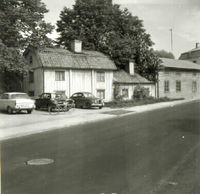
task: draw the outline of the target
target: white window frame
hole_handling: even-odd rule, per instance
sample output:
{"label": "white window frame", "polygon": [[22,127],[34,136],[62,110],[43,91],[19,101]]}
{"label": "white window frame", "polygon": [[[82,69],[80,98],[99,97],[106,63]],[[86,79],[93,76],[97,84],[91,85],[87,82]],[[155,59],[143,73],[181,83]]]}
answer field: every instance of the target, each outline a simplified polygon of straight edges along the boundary
{"label": "white window frame", "polygon": [[105,72],[101,71],[97,71],[97,82],[105,82]]}
{"label": "white window frame", "polygon": [[192,92],[195,93],[197,92],[197,81],[192,81]]}
{"label": "white window frame", "polygon": [[[129,89],[127,88],[123,88],[122,91],[122,96],[125,98],[129,98]],[[126,91],[126,93],[123,92]]]}
{"label": "white window frame", "polygon": [[55,71],[55,81],[65,81],[65,71]]}
{"label": "white window frame", "polygon": [[[103,99],[105,99],[105,89],[97,89],[97,97]],[[99,94],[100,94],[100,95],[99,96]]]}
{"label": "white window frame", "polygon": [[170,85],[169,80],[165,80],[164,83],[164,92],[166,93],[170,92]]}
{"label": "white window frame", "polygon": [[181,81],[180,80],[176,80],[176,92],[181,92]]}

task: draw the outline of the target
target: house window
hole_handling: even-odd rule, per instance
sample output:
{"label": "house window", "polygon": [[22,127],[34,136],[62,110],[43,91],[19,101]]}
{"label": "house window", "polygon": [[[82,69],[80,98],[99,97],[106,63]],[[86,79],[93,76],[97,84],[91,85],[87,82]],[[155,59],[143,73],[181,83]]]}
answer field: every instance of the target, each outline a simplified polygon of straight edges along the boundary
{"label": "house window", "polygon": [[176,75],[181,76],[181,72],[176,72]]}
{"label": "house window", "polygon": [[105,82],[105,72],[97,72],[97,82]]}
{"label": "house window", "polygon": [[59,96],[60,96],[64,98],[67,97],[65,93],[65,90],[57,90],[53,92],[57,93],[55,94]]}
{"label": "house window", "polygon": [[196,76],[196,72],[193,72],[193,76]]}
{"label": "house window", "polygon": [[194,81],[192,83],[192,92],[195,93],[197,92],[197,83],[198,82]]}
{"label": "house window", "polygon": [[164,92],[169,92],[169,82],[170,81],[166,80],[164,82]]}
{"label": "house window", "polygon": [[56,71],[55,74],[55,80],[58,81],[64,81],[65,79],[65,71]]}
{"label": "house window", "polygon": [[97,90],[97,97],[101,99],[105,99],[105,90]]}
{"label": "house window", "polygon": [[33,71],[29,71],[29,83],[34,83],[34,72]]}
{"label": "house window", "polygon": [[123,90],[122,88],[122,95],[124,98],[128,98],[129,94],[128,96],[128,89],[124,88]]}
{"label": "house window", "polygon": [[29,96],[34,96],[34,91],[30,91],[28,92]]}
{"label": "house window", "polygon": [[177,80],[176,83],[176,92],[181,92],[181,81]]}

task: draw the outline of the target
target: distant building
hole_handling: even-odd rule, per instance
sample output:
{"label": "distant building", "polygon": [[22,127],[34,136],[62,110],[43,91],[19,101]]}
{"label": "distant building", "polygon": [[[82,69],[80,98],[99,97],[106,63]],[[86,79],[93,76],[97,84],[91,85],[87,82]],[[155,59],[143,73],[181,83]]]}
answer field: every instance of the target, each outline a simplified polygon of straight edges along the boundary
{"label": "distant building", "polygon": [[200,64],[200,43],[196,43],[196,47],[193,49],[186,52],[182,53],[179,59],[182,60],[186,60],[190,61],[194,63]]}
{"label": "distant building", "polygon": [[200,97],[200,65],[195,63],[183,60],[177,60],[173,59],[161,58],[162,61],[160,70],[158,75],[157,94],[158,97],[180,98],[184,98],[186,99]]}

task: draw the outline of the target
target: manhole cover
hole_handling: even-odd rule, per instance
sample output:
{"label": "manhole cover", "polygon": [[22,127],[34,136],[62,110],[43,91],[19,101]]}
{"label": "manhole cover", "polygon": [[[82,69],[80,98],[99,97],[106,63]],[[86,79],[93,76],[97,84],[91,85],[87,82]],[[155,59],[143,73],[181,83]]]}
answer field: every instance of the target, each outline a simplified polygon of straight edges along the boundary
{"label": "manhole cover", "polygon": [[53,163],[55,161],[52,159],[45,158],[41,158],[39,159],[34,159],[27,161],[27,165],[45,165]]}

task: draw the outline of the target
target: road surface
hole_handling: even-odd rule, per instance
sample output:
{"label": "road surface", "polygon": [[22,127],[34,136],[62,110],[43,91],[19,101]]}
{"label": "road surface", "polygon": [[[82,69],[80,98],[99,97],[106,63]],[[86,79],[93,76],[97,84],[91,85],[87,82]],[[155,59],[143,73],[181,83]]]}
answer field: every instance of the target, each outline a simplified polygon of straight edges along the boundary
{"label": "road surface", "polygon": [[[200,105],[199,102],[185,104],[139,114],[135,114],[108,120],[65,129],[62,129],[7,141],[1,142],[2,194],[112,194],[199,194],[200,190]],[[33,165],[27,165],[27,160],[46,158],[55,160],[52,164],[35,166]]]}

